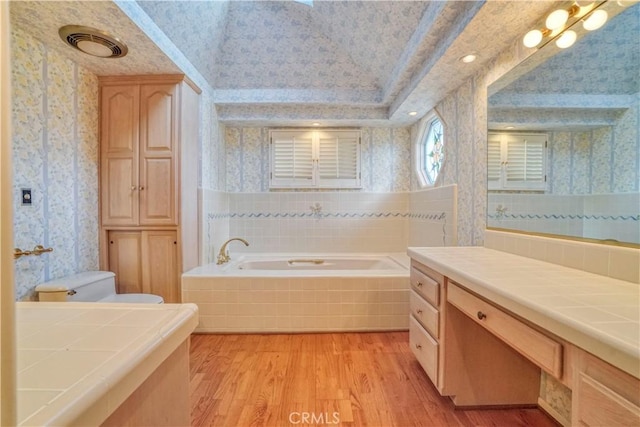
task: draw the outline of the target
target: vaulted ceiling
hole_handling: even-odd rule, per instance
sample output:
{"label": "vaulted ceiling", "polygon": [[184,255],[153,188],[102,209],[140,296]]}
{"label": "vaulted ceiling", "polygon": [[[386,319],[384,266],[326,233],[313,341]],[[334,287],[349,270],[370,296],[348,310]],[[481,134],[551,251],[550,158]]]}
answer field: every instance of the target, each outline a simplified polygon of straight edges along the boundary
{"label": "vaulted ceiling", "polygon": [[[309,124],[315,120],[325,125],[408,125],[424,114],[448,93],[455,89],[496,55],[508,47],[552,6],[551,2],[492,1],[313,1],[311,5],[293,1],[144,1],[115,1],[11,2],[12,23],[100,75],[176,72],[189,72],[175,57],[184,57],[213,90],[213,97],[221,121],[232,124],[275,125]],[[107,60],[86,56],[65,46],[57,36],[57,28],[71,23],[96,27],[118,35],[129,45],[130,54],[123,59]],[[472,64],[462,64],[459,57],[473,52],[480,58]],[[409,111],[419,112],[416,116],[408,116]]]}

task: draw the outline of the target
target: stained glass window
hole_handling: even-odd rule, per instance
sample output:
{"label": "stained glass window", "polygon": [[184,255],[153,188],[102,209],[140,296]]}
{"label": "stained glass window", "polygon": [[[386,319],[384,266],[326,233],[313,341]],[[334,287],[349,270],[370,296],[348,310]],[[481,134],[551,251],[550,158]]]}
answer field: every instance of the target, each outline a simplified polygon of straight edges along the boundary
{"label": "stained glass window", "polygon": [[444,148],[443,125],[439,118],[436,117],[429,122],[427,130],[425,131],[421,146],[422,153],[421,154],[421,172],[426,184],[430,185],[434,185],[441,170],[444,159]]}

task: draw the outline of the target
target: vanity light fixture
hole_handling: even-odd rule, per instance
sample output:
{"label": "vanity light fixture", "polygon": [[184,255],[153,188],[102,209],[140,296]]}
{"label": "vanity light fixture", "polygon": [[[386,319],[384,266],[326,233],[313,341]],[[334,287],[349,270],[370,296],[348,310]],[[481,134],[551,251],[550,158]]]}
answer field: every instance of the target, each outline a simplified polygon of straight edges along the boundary
{"label": "vanity light fixture", "polygon": [[583,20],[583,26],[585,30],[590,31],[596,30],[602,27],[606,22],[608,18],[608,13],[604,10],[596,10],[587,17],[587,18]]}
{"label": "vanity light fixture", "polygon": [[573,45],[575,42],[577,38],[577,34],[573,31],[572,30],[568,30],[568,31],[563,32],[561,36],[556,40],[556,44],[559,48],[564,49],[569,47]]}
{"label": "vanity light fixture", "polygon": [[417,111],[412,111],[408,113],[410,116],[415,116],[417,115]]}
{"label": "vanity light fixture", "polygon": [[460,61],[464,63],[470,63],[476,60],[478,55],[471,53],[460,58]]}
{"label": "vanity light fixture", "polygon": [[568,20],[570,15],[569,11],[562,9],[558,9],[549,14],[545,22],[546,27],[550,30],[558,29],[564,26]]}
{"label": "vanity light fixture", "polygon": [[526,33],[522,40],[524,46],[528,48],[535,48],[543,46],[552,40],[555,40],[557,46],[562,49],[568,48],[574,44],[577,39],[577,32],[568,29],[582,19],[584,29],[588,31],[592,31],[601,27],[606,23],[608,16],[607,12],[600,8],[606,1],[599,2],[583,0],[576,0],[567,7],[555,10],[548,15],[544,22],[544,27],[541,29],[534,29]]}

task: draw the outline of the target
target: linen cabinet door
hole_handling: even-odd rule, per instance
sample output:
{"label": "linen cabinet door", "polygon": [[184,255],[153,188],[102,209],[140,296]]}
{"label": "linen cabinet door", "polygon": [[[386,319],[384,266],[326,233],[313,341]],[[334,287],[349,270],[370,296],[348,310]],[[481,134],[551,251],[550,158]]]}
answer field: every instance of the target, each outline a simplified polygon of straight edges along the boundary
{"label": "linen cabinet door", "polygon": [[110,231],[108,235],[108,256],[109,270],[115,273],[116,277],[116,287],[118,293],[142,293],[142,260],[141,256],[142,234],[136,231]]}
{"label": "linen cabinet door", "polygon": [[139,190],[140,196],[140,225],[177,225],[177,199],[176,168],[178,132],[177,111],[178,105],[177,100],[178,92],[176,84],[141,85],[140,178]]}
{"label": "linen cabinet door", "polygon": [[179,283],[178,254],[177,235],[176,231],[143,231],[142,236],[143,284],[143,292],[162,296],[166,303],[179,303],[181,299]]}
{"label": "linen cabinet door", "polygon": [[139,85],[127,85],[123,86],[106,86],[101,89],[101,153],[100,157],[101,177],[100,187],[101,191],[101,204],[102,224],[112,226],[124,226],[137,225],[139,216],[138,178],[139,174],[139,160],[138,156],[139,144]]}

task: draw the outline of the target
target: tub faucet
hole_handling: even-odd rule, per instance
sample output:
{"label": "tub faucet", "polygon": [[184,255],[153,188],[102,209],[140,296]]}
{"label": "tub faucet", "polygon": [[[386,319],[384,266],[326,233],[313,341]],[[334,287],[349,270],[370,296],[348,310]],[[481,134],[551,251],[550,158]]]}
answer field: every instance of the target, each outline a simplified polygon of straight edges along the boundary
{"label": "tub faucet", "polygon": [[221,246],[217,259],[217,265],[220,265],[225,263],[229,261],[230,257],[228,252],[226,248],[229,243],[235,240],[241,241],[241,242],[245,244],[245,246],[249,246],[249,243],[245,240],[241,238],[232,238],[228,240]]}

